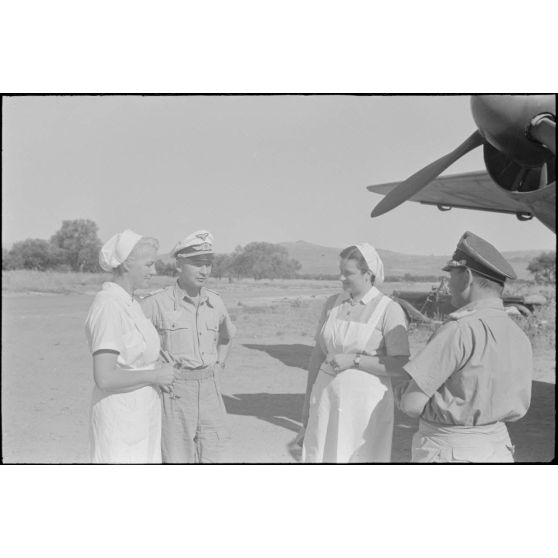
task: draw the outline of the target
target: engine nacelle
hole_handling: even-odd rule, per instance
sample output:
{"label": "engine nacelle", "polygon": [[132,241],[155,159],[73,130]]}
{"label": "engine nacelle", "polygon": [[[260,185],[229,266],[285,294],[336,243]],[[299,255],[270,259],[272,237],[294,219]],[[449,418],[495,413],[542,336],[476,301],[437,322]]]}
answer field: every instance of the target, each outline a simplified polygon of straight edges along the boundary
{"label": "engine nacelle", "polygon": [[552,114],[555,118],[556,110],[556,99],[554,95],[473,95],[471,99],[471,107],[474,119],[484,139],[499,151],[523,167],[538,167],[547,162],[552,155],[546,148],[528,138],[527,131],[532,119],[539,114]]}

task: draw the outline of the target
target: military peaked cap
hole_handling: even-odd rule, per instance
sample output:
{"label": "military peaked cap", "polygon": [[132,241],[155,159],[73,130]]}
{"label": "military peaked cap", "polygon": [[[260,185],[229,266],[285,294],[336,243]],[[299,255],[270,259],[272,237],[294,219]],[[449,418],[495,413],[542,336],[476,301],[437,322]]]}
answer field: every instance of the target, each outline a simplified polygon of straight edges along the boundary
{"label": "military peaked cap", "polygon": [[177,258],[185,258],[199,256],[211,257],[214,253],[213,246],[213,236],[208,230],[200,230],[191,234],[178,243],[171,252],[170,256]]}
{"label": "military peaked cap", "polygon": [[487,241],[468,231],[462,235],[459,241],[451,260],[443,268],[444,271],[449,271],[454,268],[461,267],[465,267],[487,278],[502,284],[508,279],[517,279],[516,274],[512,267],[497,249]]}

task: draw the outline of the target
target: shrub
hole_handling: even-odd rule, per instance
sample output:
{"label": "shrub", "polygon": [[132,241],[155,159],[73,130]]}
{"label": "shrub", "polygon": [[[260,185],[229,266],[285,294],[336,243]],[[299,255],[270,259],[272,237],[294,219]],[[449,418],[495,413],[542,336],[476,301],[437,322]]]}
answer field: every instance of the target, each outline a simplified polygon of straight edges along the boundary
{"label": "shrub", "polygon": [[556,284],[556,251],[553,252],[543,252],[532,260],[527,267],[527,270],[533,275],[536,282],[540,284]]}
{"label": "shrub", "polygon": [[[8,253],[3,252],[3,269],[26,269],[43,271],[55,267],[63,262],[63,254],[54,246],[45,240],[41,239],[27,239],[14,244]],[[4,255],[6,259],[4,263]]]}

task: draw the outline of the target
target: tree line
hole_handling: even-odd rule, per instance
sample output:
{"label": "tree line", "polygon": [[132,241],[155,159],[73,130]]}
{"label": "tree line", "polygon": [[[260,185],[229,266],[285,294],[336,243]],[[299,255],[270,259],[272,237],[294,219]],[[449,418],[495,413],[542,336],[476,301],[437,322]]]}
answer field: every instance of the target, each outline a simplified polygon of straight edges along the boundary
{"label": "tree line", "polygon": [[98,236],[98,227],[93,221],[86,219],[64,220],[61,227],[49,240],[29,238],[25,240],[14,243],[10,250],[2,248],[2,270],[23,269],[29,269],[43,271],[49,270],[87,272],[96,272],[101,271],[98,261],[98,256],[102,244]]}
{"label": "tree line", "polygon": [[[232,254],[216,254],[213,261],[212,270],[212,276],[218,279],[226,278],[233,279],[247,278],[262,279],[286,279],[298,277],[301,265],[297,260],[290,257],[286,248],[280,245],[264,242],[252,242],[243,247],[237,246]],[[163,263],[161,259],[156,264],[156,269],[159,274],[173,276],[177,274],[174,262]]]}
{"label": "tree line", "polygon": [[[64,220],[61,227],[49,240],[32,238],[14,243],[10,250],[2,248],[2,270],[26,269],[44,271],[102,272],[98,262],[98,256],[102,243],[98,236],[98,225],[89,219]],[[282,246],[264,242],[252,242],[244,247],[238,246],[232,254],[219,254],[215,256],[212,273],[217,278],[229,277],[234,278],[250,277],[256,279],[294,278],[302,267],[298,261],[289,257],[288,251]],[[166,262],[159,258],[155,265],[157,273],[164,275],[176,275],[175,262]]]}
{"label": "tree line", "polygon": [[[48,240],[31,238],[14,243],[10,250],[2,248],[2,270],[22,269],[85,272],[102,272],[97,259],[102,243],[98,236],[98,226],[92,220],[84,219],[64,220],[60,229]],[[301,263],[290,257],[286,248],[280,245],[264,242],[252,242],[243,247],[239,246],[230,254],[216,254],[213,262],[212,275],[219,279],[225,278],[286,279],[295,277],[319,280],[338,280],[338,274],[301,274]],[[527,269],[538,284],[556,284],[556,252],[542,252],[530,262]],[[439,281],[440,277],[436,275],[414,275],[407,273],[401,276],[388,276],[385,280],[390,282],[403,281]],[[172,276],[177,275],[174,262],[166,262],[159,258],[155,265],[158,274]]]}

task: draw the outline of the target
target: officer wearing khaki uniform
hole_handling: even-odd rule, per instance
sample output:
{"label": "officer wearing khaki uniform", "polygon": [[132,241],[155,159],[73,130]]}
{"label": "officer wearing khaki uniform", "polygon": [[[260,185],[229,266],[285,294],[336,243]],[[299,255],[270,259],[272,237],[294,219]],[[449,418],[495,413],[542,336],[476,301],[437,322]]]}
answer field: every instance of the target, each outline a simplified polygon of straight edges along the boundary
{"label": "officer wearing khaki uniform", "polygon": [[145,297],[142,301],[142,307],[146,316],[151,319],[160,335],[162,349],[180,368],[180,378],[174,382],[172,392],[163,394],[162,453],[164,463],[209,463],[218,462],[229,436],[226,421],[226,413],[219,385],[219,375],[223,369],[235,330],[221,297],[204,285],[210,274],[213,257],[213,237],[207,230],[194,232],[176,245],[171,254],[176,260],[178,279],[175,284]]}
{"label": "officer wearing khaki uniform", "polygon": [[431,338],[423,350],[403,367],[413,380],[395,389],[399,407],[408,415],[419,417],[419,431],[414,435],[412,445],[412,462],[513,462],[513,448],[504,422],[517,420],[524,416],[530,406],[532,372],[532,351],[529,339],[504,310],[501,295],[506,279],[516,279],[514,269],[490,243],[467,231],[461,238],[452,259],[443,269],[450,273],[449,287],[452,295],[452,303],[457,309]]}

